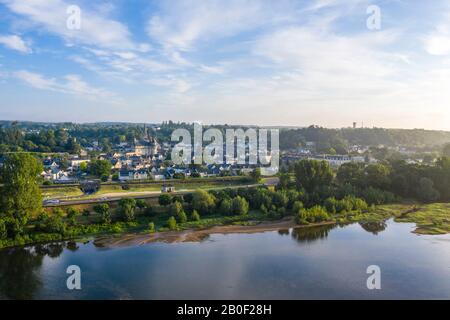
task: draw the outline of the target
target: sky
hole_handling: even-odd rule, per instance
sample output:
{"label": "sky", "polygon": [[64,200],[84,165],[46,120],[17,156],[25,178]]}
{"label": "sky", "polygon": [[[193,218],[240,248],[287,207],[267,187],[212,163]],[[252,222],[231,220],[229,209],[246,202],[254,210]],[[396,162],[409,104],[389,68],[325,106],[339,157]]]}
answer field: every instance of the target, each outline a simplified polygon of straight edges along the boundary
{"label": "sky", "polygon": [[419,0],[308,0],[226,0],[95,1],[81,0],[0,0],[0,119],[57,122],[121,121],[125,122],[198,121],[209,124],[241,124],[303,126],[314,124],[326,127],[349,127],[354,122],[367,127],[416,128],[450,130],[450,2],[446,0],[423,1]]}

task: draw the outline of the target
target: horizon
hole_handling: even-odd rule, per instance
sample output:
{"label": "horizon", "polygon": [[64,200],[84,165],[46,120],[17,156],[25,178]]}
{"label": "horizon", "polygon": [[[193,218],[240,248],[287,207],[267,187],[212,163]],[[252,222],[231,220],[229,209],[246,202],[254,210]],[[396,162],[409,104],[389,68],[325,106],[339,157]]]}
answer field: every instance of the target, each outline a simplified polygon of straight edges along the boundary
{"label": "horizon", "polygon": [[320,128],[331,130],[351,129],[355,130],[362,129],[372,129],[395,130],[416,130],[427,131],[446,132],[450,132],[450,130],[421,128],[383,127],[376,127],[362,126],[354,128],[352,126],[330,127],[316,124],[302,125],[259,125],[254,124],[232,123],[204,123],[196,121],[183,121],[163,120],[159,122],[143,122],[121,121],[101,121],[87,122],[65,121],[44,121],[22,120],[16,120],[0,119],[1,122],[41,124],[51,124],[60,125],[65,124],[88,125],[102,124],[106,125],[109,124],[113,125],[115,124],[138,125],[160,125],[166,122],[172,121],[175,124],[189,124],[200,123],[204,126],[225,126],[251,128],[249,127],[268,128],[293,129],[298,129],[307,128],[312,126],[316,126]]}
{"label": "horizon", "polygon": [[215,123],[254,123],[259,126],[306,126],[312,122],[328,128],[343,128],[355,121],[368,127],[440,130],[450,131],[450,111],[446,104],[450,99],[448,88],[450,84],[450,5],[445,0],[413,4],[387,0],[381,1],[354,0],[344,3],[333,0],[298,1],[284,0],[276,2],[261,0],[223,2],[214,0],[206,4],[189,0],[163,1],[136,1],[132,7],[121,1],[91,1],[42,0],[24,3],[18,0],[0,0],[0,15],[5,18],[0,22],[0,119],[28,119],[38,122],[136,122],[145,117],[161,123],[168,114],[176,121]]}

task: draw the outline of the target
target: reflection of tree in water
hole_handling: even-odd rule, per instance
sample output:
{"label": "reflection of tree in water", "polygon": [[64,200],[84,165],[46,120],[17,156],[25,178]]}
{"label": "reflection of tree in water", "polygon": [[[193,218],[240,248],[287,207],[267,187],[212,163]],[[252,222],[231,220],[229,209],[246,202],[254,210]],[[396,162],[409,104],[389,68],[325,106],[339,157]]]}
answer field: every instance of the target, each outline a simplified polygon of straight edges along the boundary
{"label": "reflection of tree in water", "polygon": [[328,224],[326,225],[325,225],[310,227],[294,228],[292,231],[291,236],[296,240],[299,242],[312,242],[319,239],[326,239],[330,230],[336,227],[336,225],[332,224]]}
{"label": "reflection of tree in water", "polygon": [[37,245],[33,248],[17,248],[0,250],[0,299],[32,299],[35,295],[42,285],[38,269],[42,266],[43,258],[47,255],[53,258],[57,257],[63,252],[64,244],[54,244]]}
{"label": "reflection of tree in water", "polygon": [[375,234],[373,235],[377,235],[380,232],[384,231],[387,227],[387,225],[384,220],[379,222],[371,222],[359,223],[359,224],[365,231]]}

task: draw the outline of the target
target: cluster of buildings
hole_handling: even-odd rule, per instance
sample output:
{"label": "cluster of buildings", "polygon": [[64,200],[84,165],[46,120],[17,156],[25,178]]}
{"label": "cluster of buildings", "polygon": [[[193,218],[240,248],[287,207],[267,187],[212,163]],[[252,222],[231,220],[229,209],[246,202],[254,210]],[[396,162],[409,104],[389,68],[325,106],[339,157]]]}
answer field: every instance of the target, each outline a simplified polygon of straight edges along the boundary
{"label": "cluster of buildings", "polygon": [[[102,153],[94,159],[97,160],[108,160],[111,164],[112,176],[109,178],[115,181],[146,180],[165,180],[177,178],[191,177],[235,176],[249,174],[255,167],[251,166],[232,164],[222,164],[199,166],[187,166],[173,165],[170,161],[166,161],[168,155],[171,151],[171,145],[167,143],[159,144],[154,138],[149,138],[141,141],[137,141],[131,146],[124,143],[115,147],[116,151],[109,153]],[[73,155],[67,158],[57,157],[49,157],[43,160],[44,170],[41,175],[44,180],[56,183],[73,183],[89,178],[89,163],[94,160],[84,156]]]}

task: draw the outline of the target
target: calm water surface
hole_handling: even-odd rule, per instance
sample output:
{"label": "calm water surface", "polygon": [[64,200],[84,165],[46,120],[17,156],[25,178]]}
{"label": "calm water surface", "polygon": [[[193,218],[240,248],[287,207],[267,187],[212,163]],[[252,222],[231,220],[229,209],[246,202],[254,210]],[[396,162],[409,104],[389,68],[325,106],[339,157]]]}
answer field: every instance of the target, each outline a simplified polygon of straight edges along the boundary
{"label": "calm water surface", "polygon": [[[278,299],[353,298],[375,299],[386,298],[450,299],[450,235],[438,236],[419,236],[411,233],[413,224],[400,224],[390,221],[383,225],[363,225],[355,224],[343,227],[328,226],[251,234],[212,235],[201,243],[164,244],[160,243],[132,247],[108,249],[98,248],[91,243],[63,243],[5,250],[0,250],[0,298],[41,299]],[[82,272],[82,291],[69,291],[66,286],[66,268],[70,265],[78,265]],[[381,290],[368,290],[366,286],[366,268],[370,265],[378,265],[381,269]]]}

